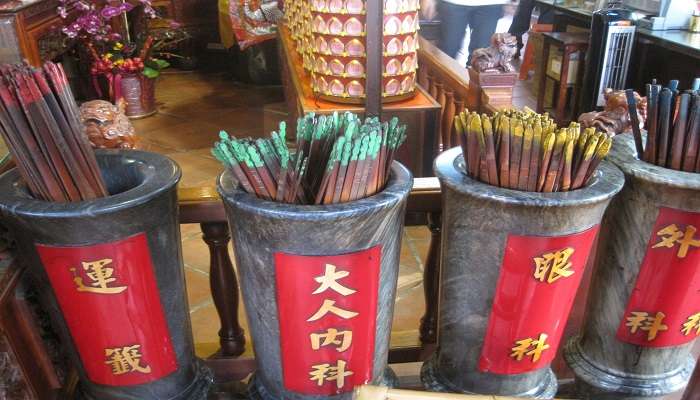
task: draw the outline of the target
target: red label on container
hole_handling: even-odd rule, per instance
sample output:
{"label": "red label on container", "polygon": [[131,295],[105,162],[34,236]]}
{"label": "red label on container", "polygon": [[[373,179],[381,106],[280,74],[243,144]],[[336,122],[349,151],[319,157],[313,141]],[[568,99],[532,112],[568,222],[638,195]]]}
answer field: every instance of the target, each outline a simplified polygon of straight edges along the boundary
{"label": "red label on container", "polygon": [[649,239],[642,265],[617,333],[617,338],[625,342],[648,347],[660,347],[680,345],[692,341],[700,334],[700,248],[700,214],[669,208],[661,207]]}
{"label": "red label on container", "polygon": [[578,287],[582,277],[591,248],[598,231],[598,225],[580,233],[557,237],[545,237],[508,235],[500,274],[479,362],[479,371],[500,374],[519,374],[547,366],[554,358]]}
{"label": "red label on container", "polygon": [[168,375],[177,369],[177,363],[155,280],[151,256],[145,235],[141,233],[119,241],[88,246],[60,247],[37,244],[37,249],[56,296],[88,377],[94,383],[113,386],[127,386],[147,383]]}
{"label": "red label on container", "polygon": [[381,246],[377,246],[366,250],[348,254],[332,256],[303,256],[280,253],[275,254],[276,281],[284,387],[288,390],[303,394],[327,396],[351,391],[355,386],[371,382],[372,376]]}

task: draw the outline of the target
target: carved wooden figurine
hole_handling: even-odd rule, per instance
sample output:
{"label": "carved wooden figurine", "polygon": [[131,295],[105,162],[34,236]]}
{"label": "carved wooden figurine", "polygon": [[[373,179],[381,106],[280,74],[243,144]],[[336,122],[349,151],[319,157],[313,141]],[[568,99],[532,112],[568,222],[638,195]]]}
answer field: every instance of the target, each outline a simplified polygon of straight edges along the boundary
{"label": "carved wooden figurine", "polygon": [[[624,90],[614,90],[607,88],[604,92],[606,103],[603,111],[594,111],[582,114],[579,116],[578,120],[584,128],[591,127],[595,127],[606,132],[616,134],[631,132],[632,128],[631,122],[629,117],[628,106]],[[646,112],[647,99],[636,92],[634,94],[637,106],[637,112],[639,119],[640,129],[643,129],[647,117]]]}
{"label": "carved wooden figurine", "polygon": [[134,129],[130,121],[124,112],[125,106],[123,100],[116,105],[104,100],[94,100],[83,103],[80,108],[81,114],[81,119],[86,129],[86,133],[93,147],[98,148],[109,148],[134,149],[138,140],[135,134]]}
{"label": "carved wooden figurine", "polygon": [[515,69],[511,63],[512,59],[517,51],[517,42],[516,37],[508,33],[496,33],[491,38],[491,46],[487,48],[483,48],[475,50],[472,57],[472,66],[479,72],[489,72],[493,71],[506,72],[514,72]]}

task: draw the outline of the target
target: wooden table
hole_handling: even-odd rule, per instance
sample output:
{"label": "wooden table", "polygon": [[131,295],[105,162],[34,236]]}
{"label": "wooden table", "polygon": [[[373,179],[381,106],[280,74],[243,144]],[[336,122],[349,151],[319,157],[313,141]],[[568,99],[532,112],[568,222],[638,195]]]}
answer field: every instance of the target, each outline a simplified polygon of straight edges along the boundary
{"label": "wooden table", "polygon": [[[437,141],[439,116],[441,105],[421,87],[417,86],[417,95],[410,99],[383,105],[383,120],[396,116],[408,127],[406,144],[400,148],[397,158],[412,171],[415,177],[432,176],[432,165]],[[330,114],[336,111],[340,113],[348,111],[359,114],[364,114],[364,107],[359,105],[336,103],[323,100],[314,95],[311,88],[310,77],[303,68],[301,58],[295,50],[295,45],[286,26],[280,24],[279,35],[280,60],[285,98],[290,112],[294,120],[298,117],[312,112],[318,114]],[[295,129],[295,124],[290,124],[290,134]]]}
{"label": "wooden table", "polygon": [[[57,8],[60,4],[58,0],[10,0],[0,5],[0,63],[18,63],[25,59],[32,65],[37,66],[45,61],[54,59],[66,51],[64,44],[65,37],[60,30],[64,22],[58,14]],[[72,5],[68,11],[72,11]]]}
{"label": "wooden table", "polygon": [[[672,79],[679,79],[681,88],[689,87],[691,82],[697,75],[697,64],[700,59],[700,33],[695,33],[684,30],[677,30],[653,31],[638,26],[635,35],[635,44],[630,63],[634,68],[630,68],[627,82],[627,86],[643,92],[644,85],[655,78],[665,83]],[[591,24],[592,12],[586,9],[562,4],[560,0],[535,0],[536,5],[543,10],[551,10],[555,13],[554,20],[554,31],[568,31],[571,26],[589,29]]]}
{"label": "wooden table", "polygon": [[[589,33],[551,32],[543,33],[544,40],[541,61],[544,67],[542,75],[539,79],[539,88],[537,98],[537,112],[541,113],[551,106],[555,120],[561,125],[566,125],[571,120],[575,120],[579,112],[579,93],[583,78],[586,51],[588,46]],[[550,55],[552,46],[562,53],[559,71],[554,71],[553,60],[550,67]],[[548,81],[557,81],[553,92],[551,104],[546,104],[546,86]],[[572,82],[570,78],[571,67],[576,69]],[[569,101],[568,91],[571,87],[571,97],[572,101]],[[550,74],[559,73],[558,80]],[[571,105],[567,111],[567,104]]]}

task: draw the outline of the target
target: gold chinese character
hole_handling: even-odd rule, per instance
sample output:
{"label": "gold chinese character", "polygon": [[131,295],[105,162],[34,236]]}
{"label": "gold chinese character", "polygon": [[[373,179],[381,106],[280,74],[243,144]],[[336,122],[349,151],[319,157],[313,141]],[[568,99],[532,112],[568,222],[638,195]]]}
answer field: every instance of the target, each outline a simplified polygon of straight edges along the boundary
{"label": "gold chinese character", "polygon": [[321,285],[311,294],[318,294],[330,289],[331,289],[344,296],[347,296],[356,292],[356,290],[348,288],[337,282],[340,279],[349,276],[349,271],[340,271],[336,272],[336,266],[326,263],[324,274],[313,279]]}
{"label": "gold chinese character", "polygon": [[550,345],[546,343],[548,335],[542,332],[537,339],[528,338],[516,341],[515,346],[511,348],[512,354],[511,352],[510,357],[514,358],[518,361],[520,361],[526,356],[530,356],[533,363],[537,362],[540,358],[543,351],[549,349]]}
{"label": "gold chinese character", "polygon": [[679,244],[679,249],[677,255],[680,258],[685,258],[688,252],[690,246],[696,247],[700,247],[700,239],[694,239],[694,236],[697,230],[694,226],[690,225],[686,226],[685,231],[682,233],[674,223],[660,230],[655,234],[658,236],[662,236],[661,241],[655,244],[652,248],[666,247],[667,248],[673,248],[675,244]]}
{"label": "gold chinese character", "polygon": [[134,345],[125,347],[109,348],[105,349],[105,355],[108,360],[104,363],[111,366],[113,375],[121,375],[130,372],[150,373],[151,369],[149,365],[143,366],[140,364],[142,356],[139,350],[140,345]]}
{"label": "gold chinese character", "polygon": [[325,299],[322,305],[317,312],[308,319],[307,318],[307,322],[315,321],[319,319],[328,313],[332,313],[344,319],[349,319],[354,317],[359,314],[356,312],[345,310],[335,306],[335,301],[327,299]]}
{"label": "gold chinese character", "polygon": [[[335,345],[338,352],[342,352],[348,349],[352,343],[352,331],[349,330],[345,331],[339,331],[333,328],[329,328],[325,333],[314,333],[310,334],[310,338],[313,350],[317,350],[321,347],[331,345]],[[337,337],[342,336],[342,341]]]}
{"label": "gold chinese character", "polygon": [[574,271],[570,269],[572,264],[569,260],[574,251],[572,247],[568,247],[558,251],[544,254],[540,257],[534,257],[535,267],[534,277],[542,282],[547,278],[547,283],[552,283],[561,278],[570,276],[574,274]]}
{"label": "gold chinese character", "polygon": [[633,311],[626,319],[626,326],[629,327],[632,334],[636,333],[638,329],[647,332],[647,341],[651,341],[655,339],[658,333],[669,329],[662,322],[666,315],[662,312],[657,312],[655,316],[651,316],[646,312]]}
{"label": "gold chinese character", "polygon": [[690,333],[694,328],[696,331],[696,336],[700,334],[700,313],[696,313],[688,317],[687,321],[682,325],[683,327],[682,331],[687,337]]}
{"label": "gold chinese character", "polygon": [[82,267],[86,272],[87,277],[92,281],[86,285],[83,281],[83,278],[76,272],[76,268],[70,268],[74,275],[73,281],[77,286],[77,291],[82,292],[86,292],[106,294],[113,294],[120,293],[127,289],[127,286],[120,286],[110,287],[109,284],[117,280],[113,277],[114,269],[106,266],[112,263],[112,259],[104,259],[92,262],[83,262]]}
{"label": "gold chinese character", "polygon": [[346,361],[338,360],[336,366],[332,366],[326,363],[312,366],[313,370],[309,373],[310,377],[309,380],[316,381],[318,386],[322,386],[327,381],[336,381],[337,388],[343,388],[345,377],[348,376],[353,375],[353,372],[345,370],[346,366]]}

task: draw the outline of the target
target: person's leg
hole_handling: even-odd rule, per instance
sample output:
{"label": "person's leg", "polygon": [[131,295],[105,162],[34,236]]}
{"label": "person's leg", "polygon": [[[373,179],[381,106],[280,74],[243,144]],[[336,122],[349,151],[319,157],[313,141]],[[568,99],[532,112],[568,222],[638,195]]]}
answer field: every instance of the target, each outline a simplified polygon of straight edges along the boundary
{"label": "person's leg", "polygon": [[527,32],[530,28],[532,13],[535,5],[534,0],[520,0],[518,5],[508,32],[514,35],[520,41],[523,34]]}
{"label": "person's leg", "polygon": [[471,30],[468,65],[470,64],[472,55],[475,49],[489,47],[491,37],[495,32],[498,21],[503,15],[503,5],[488,5],[482,6],[472,7],[472,11],[469,16],[469,26]]}
{"label": "person's leg", "polygon": [[535,5],[534,0],[520,0],[512,21],[511,25],[509,28],[508,32],[516,37],[518,45],[518,51],[517,55],[519,58],[520,50],[523,46],[522,36],[530,29],[532,15]]}
{"label": "person's leg", "polygon": [[466,29],[468,22],[468,12],[470,7],[457,5],[440,0],[438,6],[439,12],[441,35],[439,46],[441,50],[454,59],[461,48]]}

